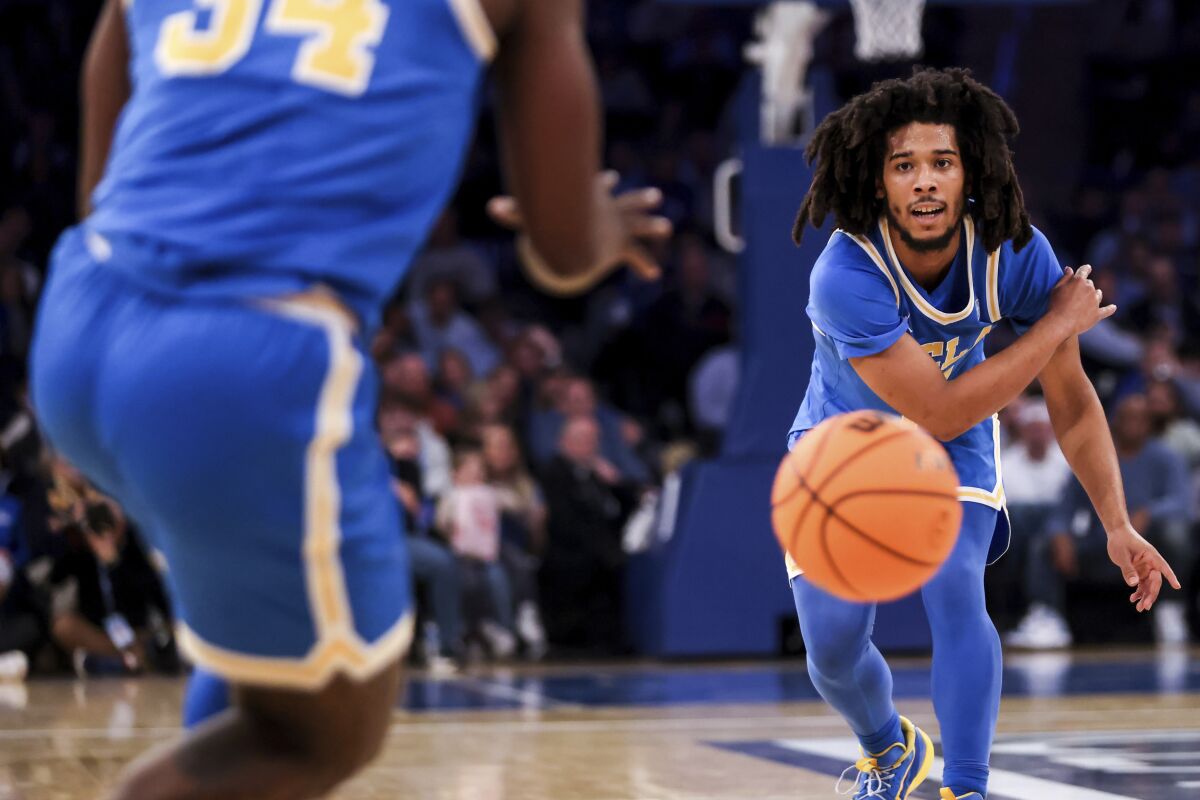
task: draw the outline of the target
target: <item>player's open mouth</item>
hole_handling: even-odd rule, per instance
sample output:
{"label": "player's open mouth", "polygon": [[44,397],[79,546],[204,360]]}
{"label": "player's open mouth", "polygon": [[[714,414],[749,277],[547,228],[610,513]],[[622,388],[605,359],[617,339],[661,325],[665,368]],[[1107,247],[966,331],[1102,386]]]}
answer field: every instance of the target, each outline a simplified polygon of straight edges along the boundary
{"label": "player's open mouth", "polygon": [[925,221],[930,221],[936,219],[942,215],[945,210],[945,206],[929,206],[927,207],[917,207],[912,209],[911,213],[916,218]]}

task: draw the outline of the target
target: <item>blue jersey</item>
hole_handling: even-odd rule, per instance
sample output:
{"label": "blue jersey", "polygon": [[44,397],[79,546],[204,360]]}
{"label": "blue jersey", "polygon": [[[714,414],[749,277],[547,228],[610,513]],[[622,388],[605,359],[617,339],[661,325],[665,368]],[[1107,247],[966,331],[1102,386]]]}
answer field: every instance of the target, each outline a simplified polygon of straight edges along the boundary
{"label": "blue jersey", "polygon": [[[1061,267],[1044,235],[1035,229],[1032,241],[1017,254],[1009,241],[990,254],[977,239],[970,216],[965,216],[962,243],[946,276],[935,289],[928,291],[911,278],[893,252],[885,218],[865,237],[836,230],[811,272],[808,314],[813,326],[816,345],[809,386],[791,432],[810,429],[831,415],[867,408],[896,412],[866,385],[848,359],[881,353],[904,335],[912,335],[938,364],[947,380],[955,379],[985,360],[983,342],[999,321],[1007,317],[1021,334],[1046,312],[1052,288],[1062,276]],[[960,479],[959,499],[1001,509],[1004,505],[999,448],[999,426],[995,417],[981,422],[946,445]]]}
{"label": "blue jersey", "polygon": [[240,297],[288,294],[324,284],[337,291],[362,319],[371,320],[399,280],[452,191],[473,129],[482,67],[497,45],[478,0],[218,0],[137,0],[126,3],[133,93],[121,116],[105,177],[94,194],[94,212],[86,223],[93,252],[142,282],[186,293]]}

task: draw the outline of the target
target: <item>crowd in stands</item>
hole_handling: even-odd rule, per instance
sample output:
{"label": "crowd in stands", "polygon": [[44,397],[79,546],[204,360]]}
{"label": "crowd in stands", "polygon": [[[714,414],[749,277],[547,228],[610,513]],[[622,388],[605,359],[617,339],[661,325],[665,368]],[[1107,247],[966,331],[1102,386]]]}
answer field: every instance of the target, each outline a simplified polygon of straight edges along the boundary
{"label": "crowd in stands", "polygon": [[[381,375],[378,424],[405,524],[421,619],[414,657],[437,667],[479,659],[627,653],[622,624],[622,567],[641,541],[664,477],[687,458],[714,454],[737,382],[736,311],[732,260],[713,247],[710,180],[718,158],[730,148],[728,101],[743,71],[740,48],[750,28],[748,12],[701,10],[631,0],[590,4],[590,21],[609,128],[607,159],[625,186],[657,185],[679,234],[658,252],[667,276],[654,286],[618,272],[586,299],[550,299],[535,292],[520,273],[508,237],[488,222],[483,206],[501,188],[492,126],[484,119],[460,188],[367,345]],[[74,77],[99,0],[0,0],[0,489],[0,675],[26,668],[74,670],[82,674],[177,669],[169,604],[155,560],[123,513],[41,443],[24,391],[24,368],[38,291],[54,238],[73,218],[77,115]],[[1058,247],[1063,263],[1093,263],[1098,283],[1122,310],[1082,340],[1086,363],[1112,420],[1135,522],[1167,552],[1190,588],[1197,527],[1193,486],[1200,470],[1200,149],[1200,89],[1174,97],[1176,114],[1156,128],[1162,140],[1148,147],[1121,81],[1155,81],[1162,63],[1182,60],[1182,39],[1104,73],[1092,88],[1103,96],[1077,198],[1069,207],[1034,206],[1035,221]],[[1082,622],[1071,616],[1071,598],[1090,582],[1119,586],[1119,575],[1103,568],[1103,536],[1056,445],[1045,406],[1032,395],[1004,413],[1006,480],[1014,531],[1014,557],[990,578],[998,617],[1015,645],[1063,646]],[[1164,642],[1186,639],[1182,608],[1162,603],[1154,630]]]}

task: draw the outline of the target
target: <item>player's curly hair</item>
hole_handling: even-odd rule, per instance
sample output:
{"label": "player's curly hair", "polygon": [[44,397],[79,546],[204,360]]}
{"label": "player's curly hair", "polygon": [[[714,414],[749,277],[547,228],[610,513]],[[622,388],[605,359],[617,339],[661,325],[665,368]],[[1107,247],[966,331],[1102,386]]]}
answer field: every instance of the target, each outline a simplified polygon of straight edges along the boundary
{"label": "player's curly hair", "polygon": [[885,199],[876,198],[877,184],[881,176],[888,133],[913,122],[951,124],[955,127],[970,195],[974,202],[967,205],[981,240],[989,253],[1011,238],[1017,251],[1032,239],[1032,229],[1007,142],[1019,132],[1018,122],[1012,110],[1000,96],[974,79],[966,68],[916,68],[910,78],[881,81],[826,118],[817,128],[804,154],[811,165],[815,165],[812,183],[802,202],[793,230],[793,240],[799,245],[807,222],[819,228],[831,212],[838,227],[852,234],[865,235],[883,212]]}

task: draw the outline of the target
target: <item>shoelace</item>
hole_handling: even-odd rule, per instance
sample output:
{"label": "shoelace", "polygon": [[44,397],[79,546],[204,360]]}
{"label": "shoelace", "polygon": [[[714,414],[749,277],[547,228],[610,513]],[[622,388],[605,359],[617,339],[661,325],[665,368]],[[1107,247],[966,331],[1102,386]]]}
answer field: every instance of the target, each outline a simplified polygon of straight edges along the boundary
{"label": "shoelace", "polygon": [[[895,775],[895,766],[881,770],[875,758],[862,757],[855,764],[843,771],[835,787],[835,791],[840,795],[848,796],[854,793],[861,787],[867,791],[860,796],[864,800],[868,798],[885,797],[890,788]],[[843,782],[847,779],[851,772],[857,772],[853,783],[844,791],[841,787]]]}

